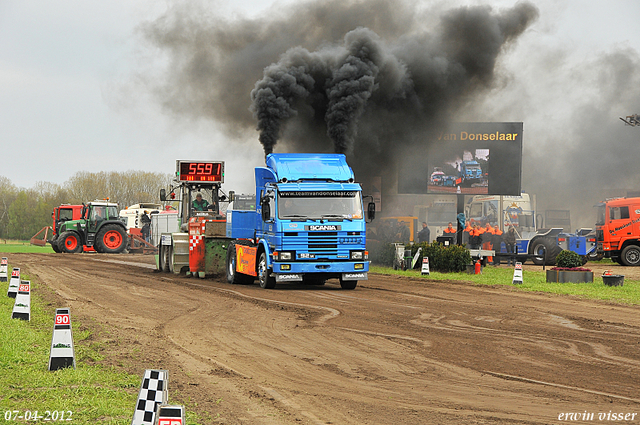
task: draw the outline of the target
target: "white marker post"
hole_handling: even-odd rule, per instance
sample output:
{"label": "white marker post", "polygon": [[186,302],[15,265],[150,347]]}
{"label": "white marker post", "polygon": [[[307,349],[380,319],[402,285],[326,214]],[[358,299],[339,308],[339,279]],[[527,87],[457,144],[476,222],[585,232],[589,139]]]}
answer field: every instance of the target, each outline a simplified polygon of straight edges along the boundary
{"label": "white marker post", "polygon": [[8,258],[3,256],[0,262],[0,282],[7,282],[8,280],[7,267],[8,269]]}
{"label": "white marker post", "polygon": [[11,298],[16,298],[20,282],[20,268],[13,268],[9,285],[7,296]]}
{"label": "white marker post", "polygon": [[424,257],[422,262],[421,275],[430,275],[429,266],[429,259],[428,257]]}
{"label": "white marker post", "polygon": [[514,273],[513,277],[512,284],[522,284],[523,282],[522,262],[516,262],[515,265]]}
{"label": "white marker post", "polygon": [[142,382],[138,398],[131,425],[154,425],[157,411],[159,406],[167,403],[168,397],[168,391],[167,387],[168,377],[168,370],[146,370]]}
{"label": "white marker post", "polygon": [[158,412],[156,424],[159,425],[185,425],[185,407],[181,405],[161,405]]}
{"label": "white marker post", "polygon": [[18,319],[30,321],[30,281],[21,281],[19,286],[14,305],[12,313],[12,319]]}
{"label": "white marker post", "polygon": [[76,368],[71,324],[70,316],[68,308],[60,308],[56,310],[54,322],[53,332],[49,364],[49,370],[54,371],[62,368],[71,367]]}

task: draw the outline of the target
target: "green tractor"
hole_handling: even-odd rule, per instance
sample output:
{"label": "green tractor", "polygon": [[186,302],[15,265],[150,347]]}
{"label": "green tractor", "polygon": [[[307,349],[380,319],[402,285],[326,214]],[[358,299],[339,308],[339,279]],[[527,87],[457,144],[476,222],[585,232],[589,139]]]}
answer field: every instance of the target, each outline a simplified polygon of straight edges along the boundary
{"label": "green tractor", "polygon": [[125,223],[119,217],[117,204],[104,201],[93,201],[82,207],[81,219],[65,221],[61,224],[58,237],[55,242],[59,251],[65,253],[73,253],[82,252],[84,247],[93,247],[98,253],[120,253],[125,250],[128,240]]}

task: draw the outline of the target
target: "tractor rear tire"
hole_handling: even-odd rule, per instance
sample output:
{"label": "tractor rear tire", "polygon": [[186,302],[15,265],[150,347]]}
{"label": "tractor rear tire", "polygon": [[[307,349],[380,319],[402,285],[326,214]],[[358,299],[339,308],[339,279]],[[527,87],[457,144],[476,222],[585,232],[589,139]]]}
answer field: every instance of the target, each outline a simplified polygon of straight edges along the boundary
{"label": "tractor rear tire", "polygon": [[58,246],[58,235],[55,235],[52,239],[50,243],[52,248],[55,253],[61,253],[61,251],[59,247]]}
{"label": "tractor rear tire", "polygon": [[243,243],[241,240],[236,242],[231,242],[228,247],[227,251],[226,266],[226,278],[228,283],[233,284],[253,284],[255,278],[252,276],[237,272],[236,268],[237,260],[237,256],[236,245],[249,245],[249,243]]}
{"label": "tractor rear tire", "polygon": [[628,266],[636,266],[640,265],[640,247],[636,245],[628,245],[622,250],[620,258],[623,265]]}
{"label": "tractor rear tire", "polygon": [[72,231],[64,231],[59,237],[57,241],[58,247],[59,250],[64,253],[77,253],[82,251],[83,245],[78,234]]}
{"label": "tractor rear tire", "polygon": [[120,253],[124,251],[126,247],[127,239],[126,233],[123,227],[115,224],[107,224],[100,230],[96,236],[95,249],[99,252],[114,254],[115,253]]}
{"label": "tractor rear tire", "polygon": [[[543,246],[546,250],[546,265],[554,265],[556,260],[557,255],[563,250],[557,245],[553,239],[544,237],[542,238],[534,238],[531,244],[530,254],[541,254]],[[543,265],[544,259],[541,255],[538,257],[531,257],[534,264],[539,265]]]}

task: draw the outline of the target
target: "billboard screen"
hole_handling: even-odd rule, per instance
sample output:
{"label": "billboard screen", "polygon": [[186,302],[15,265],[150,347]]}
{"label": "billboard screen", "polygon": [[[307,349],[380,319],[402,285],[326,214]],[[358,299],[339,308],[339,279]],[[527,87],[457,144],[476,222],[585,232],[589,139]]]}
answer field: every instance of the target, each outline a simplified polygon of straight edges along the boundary
{"label": "billboard screen", "polygon": [[521,182],[523,122],[512,123],[453,123],[446,130],[439,133],[430,140],[425,140],[422,149],[412,152],[410,157],[403,159],[398,176],[398,192],[402,194],[428,194],[457,193],[473,195],[479,194],[498,195],[519,195],[521,191]]}

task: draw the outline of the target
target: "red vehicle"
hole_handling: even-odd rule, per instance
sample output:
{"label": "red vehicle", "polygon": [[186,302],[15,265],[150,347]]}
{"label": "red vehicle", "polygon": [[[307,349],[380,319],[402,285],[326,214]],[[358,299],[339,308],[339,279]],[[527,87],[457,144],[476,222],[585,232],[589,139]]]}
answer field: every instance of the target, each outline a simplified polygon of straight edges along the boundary
{"label": "red vehicle", "polygon": [[640,266],[640,198],[618,198],[609,200],[597,205],[598,211],[596,226],[596,235],[598,243],[597,251],[613,261],[626,266]]}
{"label": "red vehicle", "polygon": [[55,207],[52,214],[53,222],[52,228],[53,230],[51,239],[47,241],[56,253],[61,253],[60,249],[58,248],[57,239],[60,234],[60,225],[67,221],[74,220],[78,220],[82,218],[82,211],[83,205],[78,205],[62,204],[61,206]]}

